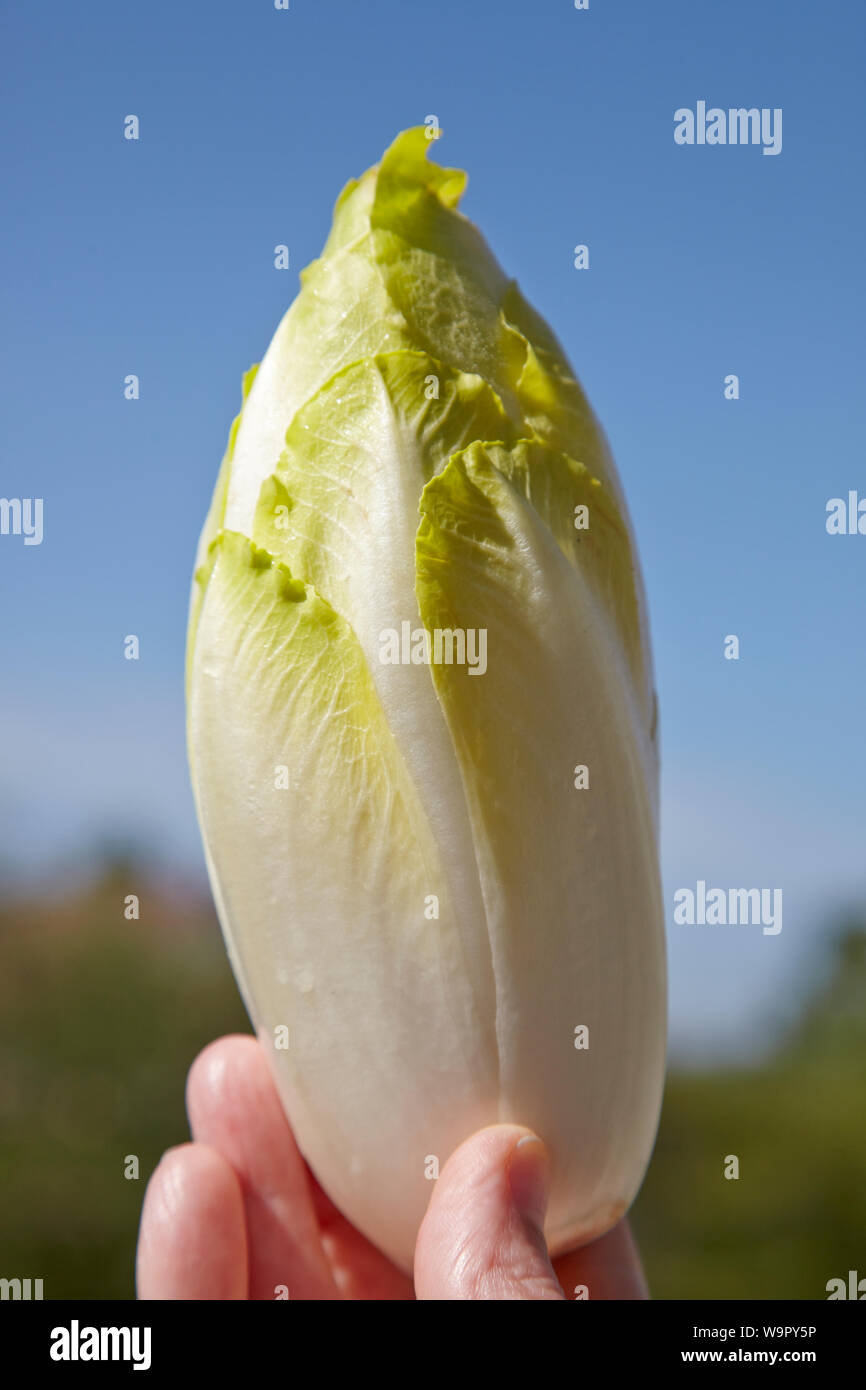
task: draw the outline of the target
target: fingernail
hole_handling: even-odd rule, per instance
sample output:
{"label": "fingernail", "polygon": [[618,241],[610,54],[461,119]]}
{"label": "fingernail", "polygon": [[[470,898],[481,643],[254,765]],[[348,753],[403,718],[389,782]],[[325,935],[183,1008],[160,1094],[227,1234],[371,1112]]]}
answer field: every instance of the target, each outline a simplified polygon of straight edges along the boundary
{"label": "fingernail", "polygon": [[527,1135],[520,1139],[511,1154],[508,1172],[510,1191],[515,1205],[522,1215],[541,1230],[547,1208],[549,1183],[549,1160],[546,1147],[536,1135]]}

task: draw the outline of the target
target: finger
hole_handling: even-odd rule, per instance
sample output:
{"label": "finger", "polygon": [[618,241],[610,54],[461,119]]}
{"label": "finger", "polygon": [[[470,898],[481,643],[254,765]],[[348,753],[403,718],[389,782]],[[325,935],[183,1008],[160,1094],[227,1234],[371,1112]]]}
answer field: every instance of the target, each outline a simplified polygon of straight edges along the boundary
{"label": "finger", "polygon": [[247,1256],[243,1201],[237,1176],[223,1156],[202,1144],[186,1144],[168,1151],[153,1172],[144,1197],[137,1256],[136,1281],[139,1300],[241,1300],[247,1298]]}
{"label": "finger", "polygon": [[638,1251],[626,1219],[622,1219],[617,1225],[597,1240],[554,1261],[554,1268],[567,1298],[589,1298],[595,1300],[632,1300],[647,1299],[649,1294]]}
{"label": "finger", "polygon": [[339,1296],[323,1250],[303,1162],[276,1092],[262,1048],[252,1036],[234,1036],[218,1040],[203,1050],[192,1066],[187,1083],[187,1109],[194,1138],[217,1149],[233,1167],[239,1178],[246,1218],[249,1268],[249,1298],[253,1300],[274,1299],[285,1288],[290,1299],[332,1299]]}
{"label": "finger", "polygon": [[386,1301],[415,1299],[413,1280],[398,1268],[348,1221],[323,1190],[308,1167],[307,1176],[320,1231],[323,1248],[341,1297],[347,1300],[371,1300]]}
{"label": "finger", "polygon": [[530,1131],[517,1125],[498,1125],[480,1131],[465,1142],[448,1159],[437,1182],[420,1229],[415,1254],[415,1286],[418,1299],[561,1300],[564,1296],[551,1264],[541,1229],[547,1204],[548,1160],[544,1144]]}

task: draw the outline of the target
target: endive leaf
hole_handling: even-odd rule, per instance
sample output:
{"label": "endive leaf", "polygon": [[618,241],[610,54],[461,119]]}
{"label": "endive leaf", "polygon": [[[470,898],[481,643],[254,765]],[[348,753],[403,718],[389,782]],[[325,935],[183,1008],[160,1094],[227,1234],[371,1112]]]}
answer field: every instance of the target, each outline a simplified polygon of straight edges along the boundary
{"label": "endive leaf", "polygon": [[507,442],[518,438],[518,429],[491,388],[481,377],[458,371],[420,352],[406,350],[364,358],[337,373],[293,418],[283,452],[271,478],[263,485],[252,531],[253,539],[285,561],[295,574],[311,581],[352,624],[372,656],[381,626],[418,613],[398,611],[392,591],[412,592],[419,497],[425,484],[457,450],[478,439]]}
{"label": "endive leaf", "polygon": [[[634,1196],[636,1154],[648,1159],[657,1123],[664,1045],[664,964],[652,781],[654,758],[645,713],[633,698],[623,652],[607,607],[621,603],[601,544],[592,558],[552,530],[548,518],[567,514],[575,477],[566,465],[546,473],[519,443],[513,452],[476,445],[458,455],[425,487],[417,544],[419,605],[426,628],[486,632],[487,670],[482,676],[465,665],[440,664],[430,667],[465,782],[496,977],[502,1118],[518,1120],[551,1137],[564,1205],[550,1211],[548,1236],[553,1243],[585,1240],[607,1228]],[[570,1050],[575,1028],[589,1028],[589,1051]],[[562,1076],[570,1065],[570,1104],[562,1111]],[[589,788],[575,788],[575,767],[589,768]],[[610,1147],[610,1134],[630,1135],[621,1153]],[[547,1075],[561,1078],[556,1089],[536,1084]],[[560,507],[550,507],[555,488],[561,488]]]}
{"label": "endive leaf", "polygon": [[421,351],[454,370],[482,376],[496,392],[511,419],[570,452],[607,486],[622,505],[606,441],[552,331],[526,302],[515,284],[503,273],[480,231],[456,209],[466,176],[429,161],[430,143],[422,127],[398,135],[378,166],[346,187],[336,205],[334,227],[322,255],[301,273],[302,290],[282,320],[263,361],[241,423],[225,518],[227,527],[249,534],[262,483],[277,467],[289,426],[298,410],[343,368],[360,359],[403,349]]}
{"label": "endive leaf", "polygon": [[[398,352],[367,359],[341,371],[294,417],[278,469],[263,487],[252,538],[287,564],[294,575],[309,583],[346,619],[358,639],[391,729],[400,741],[407,766],[436,837],[456,914],[465,921],[484,921],[465,798],[448,734],[426,666],[417,664],[382,664],[383,634],[421,628],[415,596],[415,535],[418,523],[418,501],[425,483],[453,450],[474,438],[510,439],[515,431],[495,393],[480,378],[456,371],[419,353]],[[427,397],[430,381],[434,381],[439,396]]]}
{"label": "endive leaf", "polygon": [[227,445],[219,470],[212,499],[199,540],[194,567],[186,648],[186,680],[188,689],[191,660],[203,592],[212,567],[210,552],[212,544],[223,527],[228,495],[228,489],[235,444],[245,403],[258,370],[258,364],[253,364],[244,374],[242,380],[242,408],[231,424]]}
{"label": "endive leaf", "polygon": [[[275,1028],[288,1026],[288,1046],[278,1075],[284,1100],[305,1139],[305,1154],[336,1201],[345,1203],[362,1229],[375,1230],[373,1213],[389,1201],[389,1176],[380,1155],[393,1151],[413,1179],[392,1195],[396,1225],[412,1220],[428,1194],[423,1160],[445,1133],[456,1146],[470,1126],[495,1119],[497,1056],[487,935],[468,934],[455,913],[438,848],[353,630],[315,591],[243,537],[223,531],[213,544],[193,655],[189,712],[193,783],[207,853],[230,954],[248,1009],[267,1049],[274,1050]],[[376,1067],[359,1076],[353,1057],[378,1059],[387,1082],[387,1104]],[[428,1036],[416,1023],[432,1008],[449,1026]],[[424,916],[431,895],[437,897],[438,917]],[[343,946],[336,948],[330,925],[338,923]],[[405,1005],[398,1017],[392,1006],[397,996]]]}

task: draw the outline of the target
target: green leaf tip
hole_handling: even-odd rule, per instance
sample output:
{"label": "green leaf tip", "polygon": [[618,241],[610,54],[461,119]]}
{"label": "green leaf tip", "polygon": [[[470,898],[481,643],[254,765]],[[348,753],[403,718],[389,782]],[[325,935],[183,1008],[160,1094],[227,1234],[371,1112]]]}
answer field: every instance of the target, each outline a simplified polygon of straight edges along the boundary
{"label": "green leaf tip", "polygon": [[426,126],[408,128],[399,134],[385,152],[378,167],[377,190],[378,197],[397,205],[403,200],[410,200],[426,194],[434,194],[445,207],[455,210],[467,185],[468,177],[465,171],[444,166],[430,160],[430,149],[435,142]]}

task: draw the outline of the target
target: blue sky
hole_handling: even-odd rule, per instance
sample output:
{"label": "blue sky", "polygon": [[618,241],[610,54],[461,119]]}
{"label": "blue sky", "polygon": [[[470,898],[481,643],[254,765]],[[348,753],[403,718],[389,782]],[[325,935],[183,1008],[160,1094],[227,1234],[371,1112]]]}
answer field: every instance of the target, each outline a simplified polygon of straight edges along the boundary
{"label": "blue sky", "polygon": [[[341,185],[375,161],[397,131],[435,112],[445,132],[435,157],[470,170],[464,209],[561,338],[610,437],[636,526],[649,594],[662,718],[664,867],[670,936],[672,1038],[686,1052],[745,1047],[785,1010],[834,912],[866,898],[864,713],[866,536],[827,536],[826,500],[865,488],[863,79],[866,19],[859,3],[602,3],[578,13],[570,0],[438,0],[434,6],[397,0],[295,0],[281,13],[268,2],[15,4],[4,6],[5,266],[0,496],[45,498],[42,546],[0,535],[3,868],[42,872],[85,861],[97,841],[124,837],[185,870],[203,871],[183,751],[182,663],[187,595],[194,548],[246,367],[260,358],[297,285],[297,270],[319,253]],[[781,886],[785,902],[783,932],[672,926],[672,892],[701,878],[722,886]],[[677,147],[674,110],[704,100],[720,107],[783,108],[783,152],[774,158],[755,147]],[[722,659],[726,633],[741,637],[740,662]],[[123,660],[123,636],[140,636],[141,661]],[[590,270],[573,270],[574,244],[590,245]],[[275,244],[290,245],[291,270],[273,269]],[[140,375],[141,400],[123,399],[125,374]],[[140,141],[121,138],[126,114],[140,116]],[[723,399],[726,374],[740,376],[740,400]]]}

